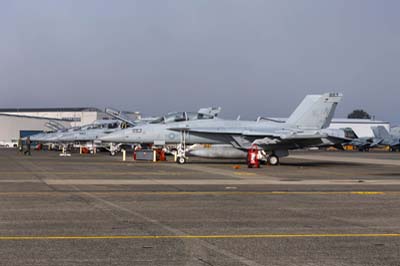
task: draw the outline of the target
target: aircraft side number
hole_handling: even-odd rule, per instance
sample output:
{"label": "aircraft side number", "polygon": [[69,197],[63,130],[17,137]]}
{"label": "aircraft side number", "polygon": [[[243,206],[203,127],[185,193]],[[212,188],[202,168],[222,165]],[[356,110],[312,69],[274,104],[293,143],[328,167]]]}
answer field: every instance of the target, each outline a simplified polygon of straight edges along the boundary
{"label": "aircraft side number", "polygon": [[142,129],[140,128],[133,128],[132,131],[132,133],[142,133]]}

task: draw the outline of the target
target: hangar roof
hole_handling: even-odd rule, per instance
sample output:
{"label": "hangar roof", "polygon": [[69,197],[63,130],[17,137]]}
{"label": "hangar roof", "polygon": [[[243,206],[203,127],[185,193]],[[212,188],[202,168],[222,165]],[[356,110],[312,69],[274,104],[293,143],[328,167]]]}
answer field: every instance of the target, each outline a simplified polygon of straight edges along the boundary
{"label": "hangar roof", "polygon": [[101,111],[97,108],[91,107],[73,107],[67,108],[61,107],[59,108],[0,108],[0,113],[3,112],[75,112],[90,111],[94,112],[97,111]]}
{"label": "hangar roof", "polygon": [[22,115],[10,114],[0,113],[0,117],[7,117],[24,118],[34,119],[45,120],[50,120],[59,121],[72,122],[64,119],[54,118],[45,117],[35,116]]}
{"label": "hangar roof", "polygon": [[339,118],[334,118],[333,120],[332,118],[332,123],[336,123],[357,124],[389,124],[389,122],[385,121],[376,120],[364,119],[357,119]]}

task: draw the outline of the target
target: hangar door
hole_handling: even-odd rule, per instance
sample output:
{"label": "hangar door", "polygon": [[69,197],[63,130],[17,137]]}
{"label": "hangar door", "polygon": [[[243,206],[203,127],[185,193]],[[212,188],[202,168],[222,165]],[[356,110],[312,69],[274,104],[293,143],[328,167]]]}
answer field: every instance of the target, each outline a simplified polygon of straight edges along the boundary
{"label": "hangar door", "polygon": [[43,131],[37,130],[20,130],[20,138],[22,138],[34,135],[40,133],[44,132]]}

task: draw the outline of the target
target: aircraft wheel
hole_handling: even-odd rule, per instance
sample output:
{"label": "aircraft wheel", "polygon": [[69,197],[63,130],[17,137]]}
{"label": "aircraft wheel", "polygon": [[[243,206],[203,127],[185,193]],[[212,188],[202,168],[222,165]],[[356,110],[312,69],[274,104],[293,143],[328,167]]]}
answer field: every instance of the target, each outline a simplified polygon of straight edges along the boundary
{"label": "aircraft wheel", "polygon": [[111,156],[115,156],[116,155],[116,151],[111,151],[110,154]]}
{"label": "aircraft wheel", "polygon": [[178,157],[177,159],[177,163],[180,164],[185,164],[186,162],[186,158],[184,157]]}
{"label": "aircraft wheel", "polygon": [[273,154],[269,156],[268,159],[268,163],[273,166],[275,166],[279,164],[279,157]]}

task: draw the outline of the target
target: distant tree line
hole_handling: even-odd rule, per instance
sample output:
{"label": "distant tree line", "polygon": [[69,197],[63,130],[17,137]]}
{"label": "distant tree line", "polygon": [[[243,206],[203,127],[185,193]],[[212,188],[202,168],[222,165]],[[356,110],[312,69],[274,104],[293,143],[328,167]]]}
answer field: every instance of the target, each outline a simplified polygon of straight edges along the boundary
{"label": "distant tree line", "polygon": [[371,116],[365,111],[361,109],[357,109],[353,111],[349,114],[348,113],[348,118],[353,119],[371,119]]}

